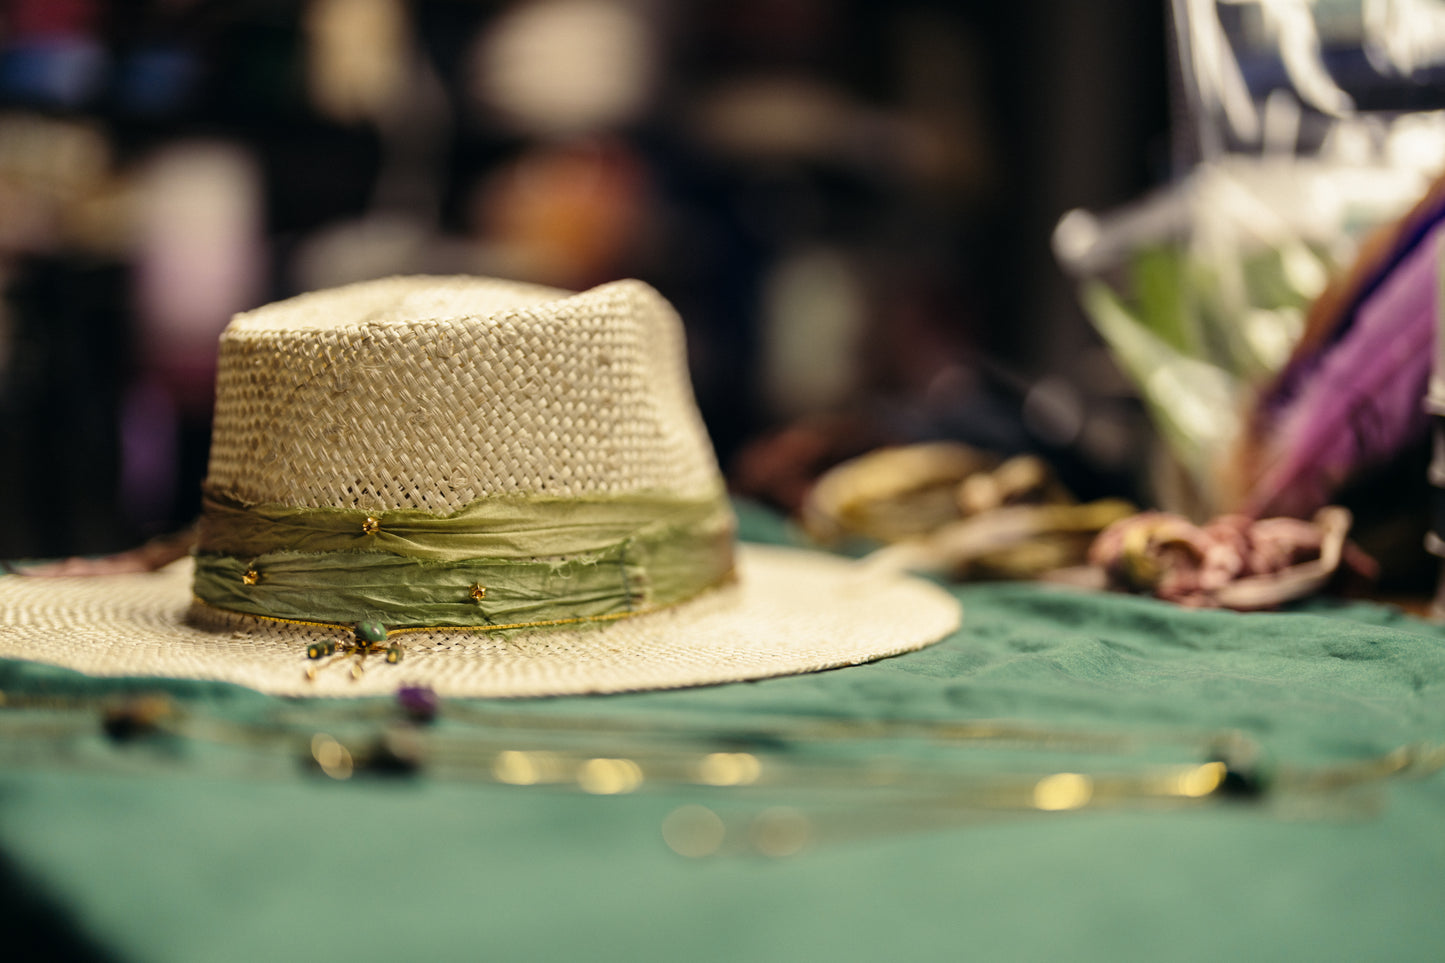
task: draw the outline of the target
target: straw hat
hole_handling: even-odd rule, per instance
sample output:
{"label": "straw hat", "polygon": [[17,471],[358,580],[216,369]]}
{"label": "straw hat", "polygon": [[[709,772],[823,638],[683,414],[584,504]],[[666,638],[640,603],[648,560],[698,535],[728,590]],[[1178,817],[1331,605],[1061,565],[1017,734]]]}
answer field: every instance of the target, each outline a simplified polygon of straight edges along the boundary
{"label": "straw hat", "polygon": [[96,675],[219,679],[282,695],[365,695],[421,684],[454,696],[537,696],[678,687],[768,677],[860,663],[920,648],[952,632],[961,618],[956,600],[931,584],[907,577],[862,575],[849,561],[795,549],[737,546],[721,477],[690,391],[681,325],[670,305],[645,283],[620,281],[579,294],[483,278],[384,279],[298,297],[237,316],[222,336],[213,440],[198,545],[192,556],[155,573],[52,579],[0,576],[0,656],[58,664]]}

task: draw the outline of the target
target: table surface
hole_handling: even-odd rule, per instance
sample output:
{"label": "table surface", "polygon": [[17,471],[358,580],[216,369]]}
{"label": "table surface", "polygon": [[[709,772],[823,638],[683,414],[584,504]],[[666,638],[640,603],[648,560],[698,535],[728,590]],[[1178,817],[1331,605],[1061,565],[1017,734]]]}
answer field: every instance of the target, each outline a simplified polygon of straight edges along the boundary
{"label": "table surface", "polygon": [[[1445,631],[1388,606],[1319,602],[1292,613],[1251,614],[1183,610],[1154,601],[1011,583],[956,587],[966,613],[962,629],[936,647],[869,665],[747,684],[621,696],[445,705],[433,733],[494,753],[503,746],[639,760],[642,783],[613,796],[428,773],[331,779],[285,754],[199,739],[112,743],[91,723],[59,738],[15,734],[34,711],[0,712],[0,915],[9,943],[42,958],[139,960],[384,959],[1176,959],[1438,960],[1445,951],[1445,778],[1433,773],[1374,781],[1348,792],[1284,792],[1166,807],[1125,796],[1066,812],[980,807],[980,789],[1058,772],[1126,775],[1200,764],[1212,735],[1233,730],[1260,744],[1276,788],[1300,771],[1372,761],[1402,746],[1445,743]],[[366,733],[396,713],[384,700],[308,704],[217,684],[93,679],[37,664],[0,660],[0,689],[10,698],[99,699],[162,687],[190,716],[234,727],[282,721],[293,730]],[[744,788],[648,778],[656,760],[700,758],[714,751],[746,752],[778,781]],[[715,854],[693,859],[670,849],[662,830],[685,813],[724,833]],[[780,531],[752,515],[750,533],[776,540]],[[759,826],[799,831],[759,837]],[[888,772],[896,785],[869,788]],[[956,729],[986,719],[996,728]]]}

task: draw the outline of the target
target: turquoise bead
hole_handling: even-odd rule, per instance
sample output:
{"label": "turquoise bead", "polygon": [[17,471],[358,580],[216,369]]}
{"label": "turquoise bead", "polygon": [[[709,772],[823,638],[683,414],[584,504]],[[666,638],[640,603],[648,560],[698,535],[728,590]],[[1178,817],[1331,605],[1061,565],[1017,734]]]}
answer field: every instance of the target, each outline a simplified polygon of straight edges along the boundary
{"label": "turquoise bead", "polygon": [[382,623],[374,621],[365,621],[357,623],[355,631],[357,640],[361,642],[370,643],[384,642],[387,637],[387,629]]}

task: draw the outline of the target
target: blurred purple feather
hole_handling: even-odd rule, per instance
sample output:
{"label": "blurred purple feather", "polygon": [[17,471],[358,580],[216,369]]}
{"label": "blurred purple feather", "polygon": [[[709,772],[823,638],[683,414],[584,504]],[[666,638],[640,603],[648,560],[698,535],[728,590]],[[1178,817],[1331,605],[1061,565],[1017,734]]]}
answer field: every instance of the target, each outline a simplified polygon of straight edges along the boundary
{"label": "blurred purple feather", "polygon": [[1359,469],[1382,462],[1425,435],[1429,423],[1422,406],[1433,362],[1438,300],[1438,247],[1443,228],[1434,212],[1424,231],[1410,231],[1388,261],[1388,267],[1371,282],[1324,347],[1288,370],[1280,382],[1293,390],[1273,393],[1264,400],[1270,415],[1261,468],[1245,499],[1244,512],[1257,517],[1274,514],[1306,516],[1330,501],[1340,485]]}
{"label": "blurred purple feather", "polygon": [[1359,260],[1348,276],[1340,278],[1340,291],[1324,293],[1310,311],[1304,336],[1294,356],[1260,399],[1261,414],[1272,418],[1286,408],[1306,384],[1330,349],[1350,331],[1364,303],[1373,297],[1407,257],[1445,220],[1445,179],[1435,183],[1422,201],[1396,223],[1364,243],[1359,254]]}

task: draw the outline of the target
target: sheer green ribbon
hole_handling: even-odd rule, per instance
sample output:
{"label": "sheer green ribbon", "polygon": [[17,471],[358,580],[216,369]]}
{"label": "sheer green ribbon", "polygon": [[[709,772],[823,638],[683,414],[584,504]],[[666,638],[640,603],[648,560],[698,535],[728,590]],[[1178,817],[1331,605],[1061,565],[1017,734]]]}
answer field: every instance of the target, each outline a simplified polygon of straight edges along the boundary
{"label": "sheer green ribbon", "polygon": [[593,497],[495,496],[482,498],[447,516],[412,510],[377,512],[268,505],[248,506],[209,492],[205,499],[196,559],[195,596],[211,606],[268,618],[334,624],[376,619],[391,627],[436,626],[503,628],[619,618],[683,601],[729,579],[733,564],[733,518],[724,494],[691,500],[648,493]]}

